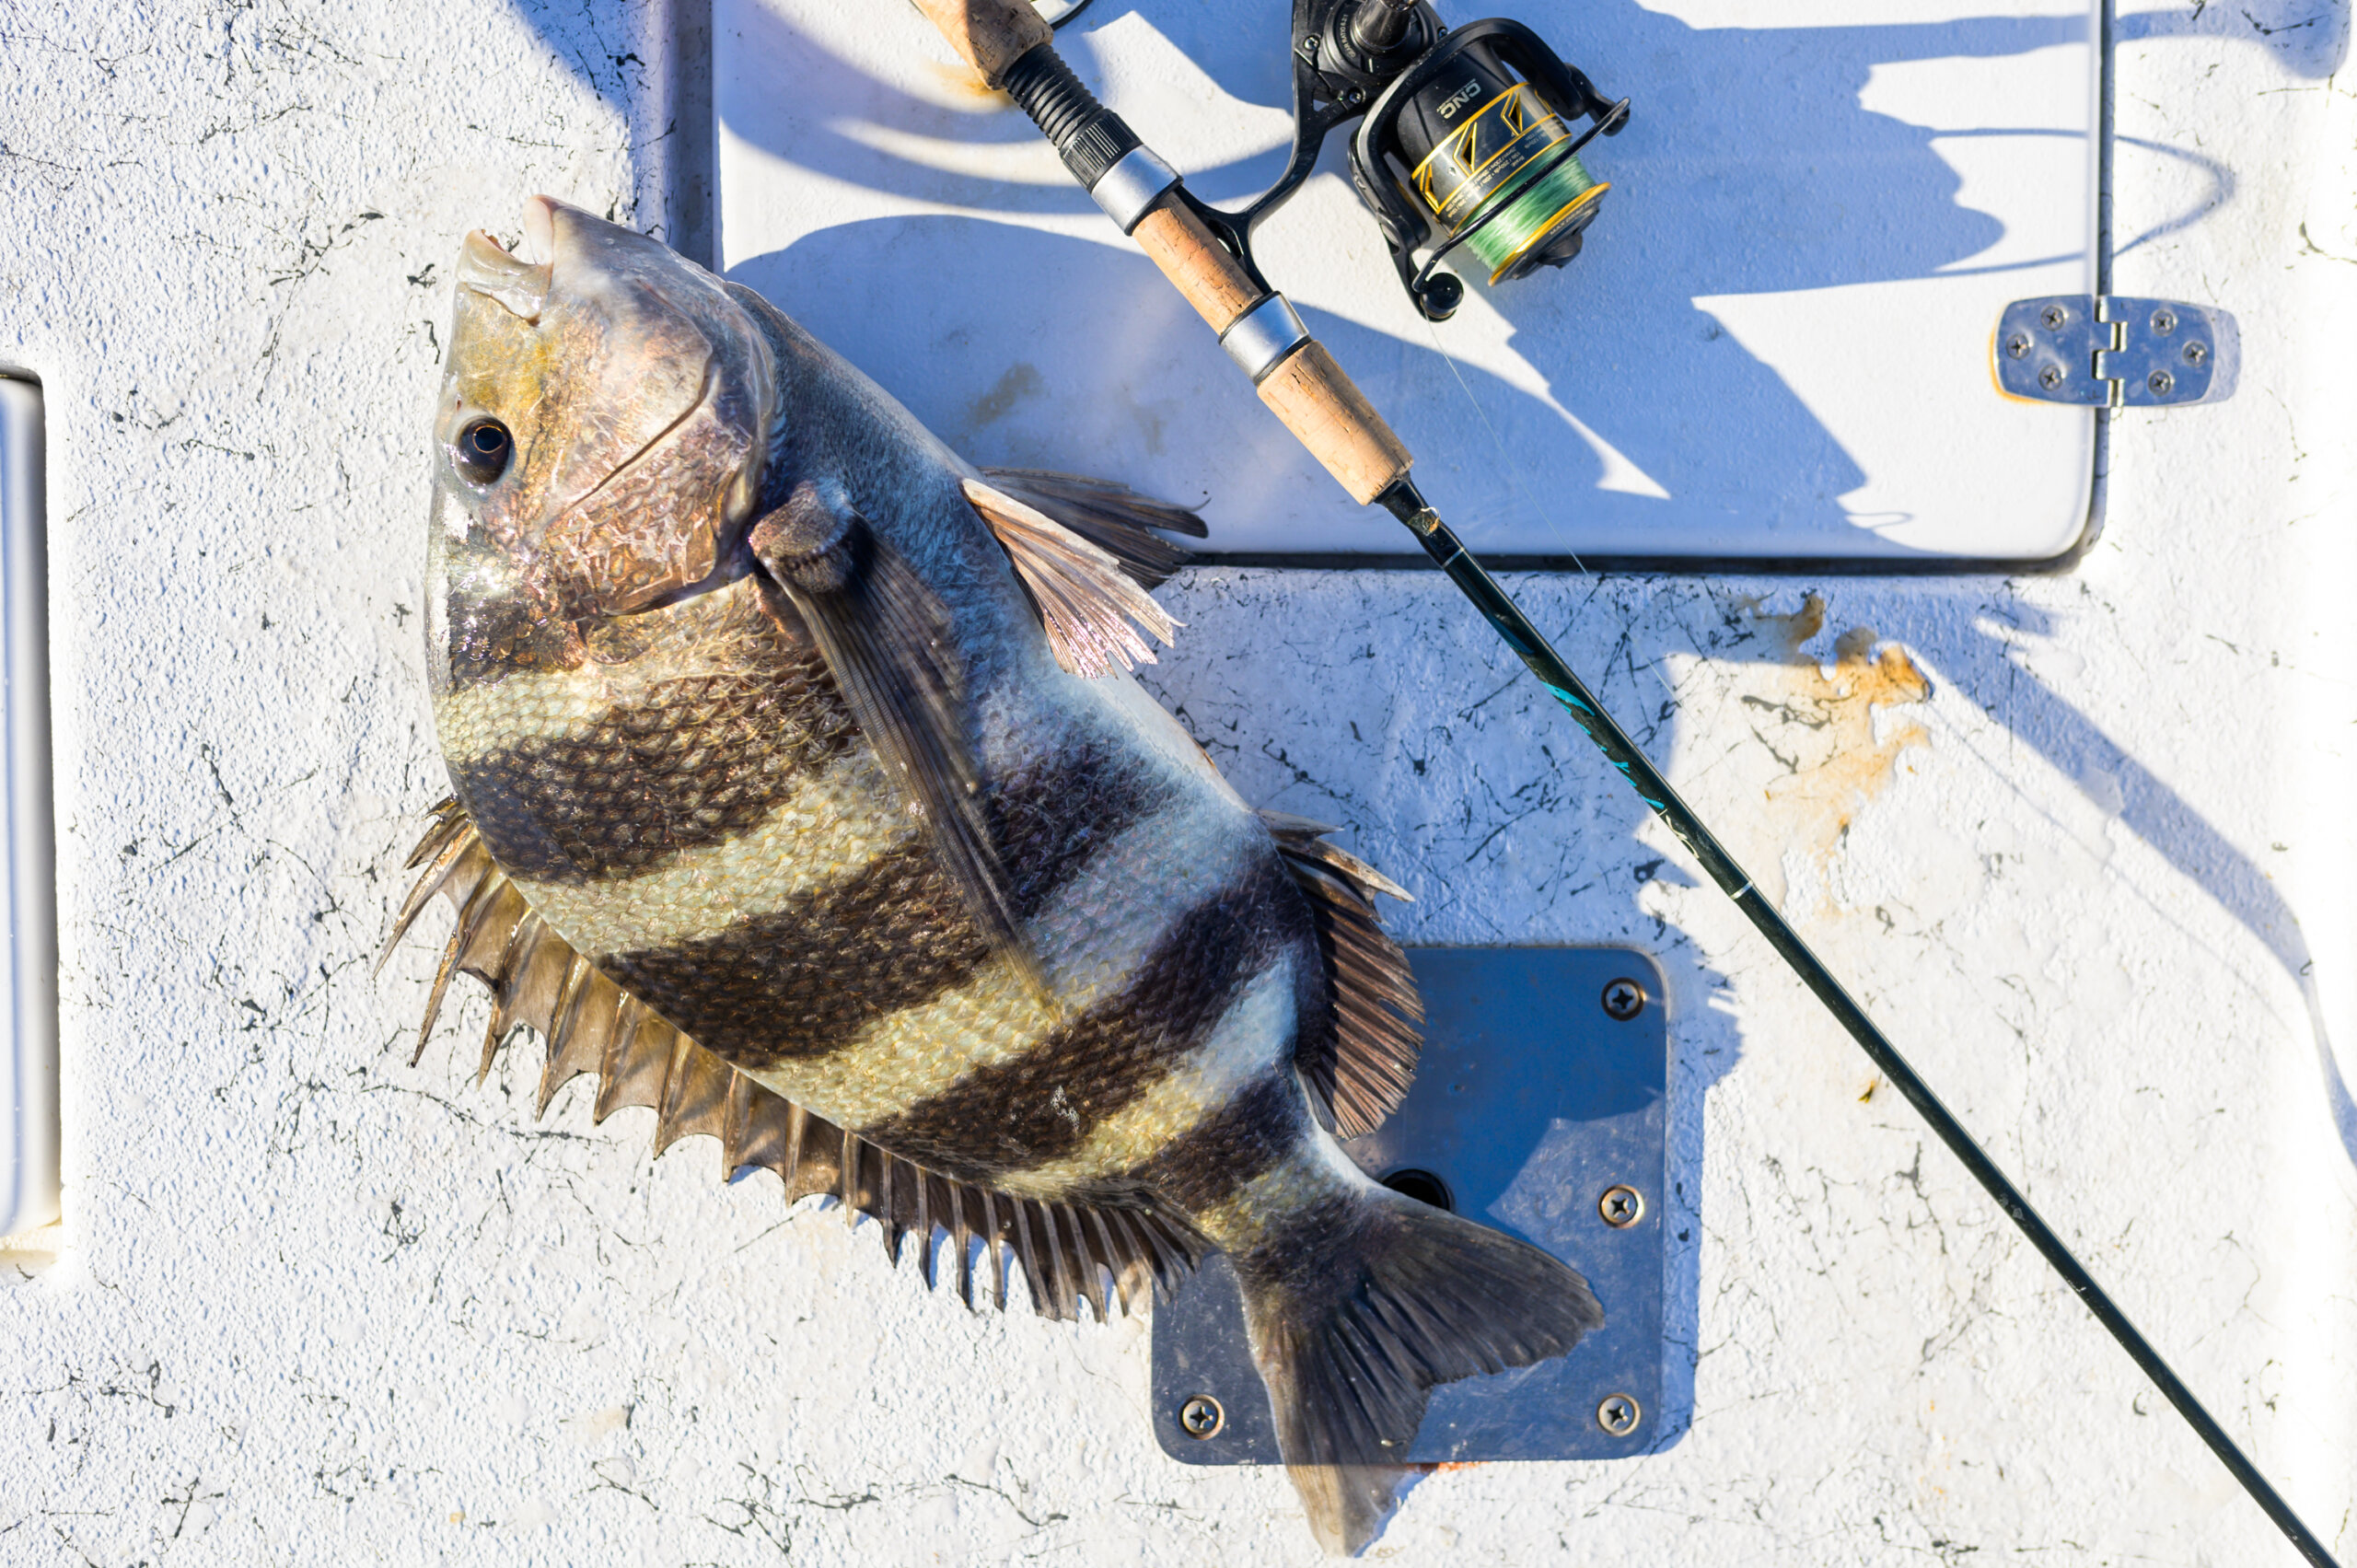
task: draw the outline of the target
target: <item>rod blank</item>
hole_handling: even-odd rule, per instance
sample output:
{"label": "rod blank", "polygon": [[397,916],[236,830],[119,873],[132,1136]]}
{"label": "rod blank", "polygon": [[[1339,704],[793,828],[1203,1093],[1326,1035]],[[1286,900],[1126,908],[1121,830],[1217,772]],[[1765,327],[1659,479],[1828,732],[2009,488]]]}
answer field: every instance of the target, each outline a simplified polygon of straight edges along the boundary
{"label": "rod blank", "polygon": [[1529,669],[1807,986],[2174,1407],[2307,1562],[2318,1568],[2337,1568],[2332,1557],[2242,1450],[1839,981],[1520,610],[1409,483],[1403,480],[1379,499],[1397,516]]}

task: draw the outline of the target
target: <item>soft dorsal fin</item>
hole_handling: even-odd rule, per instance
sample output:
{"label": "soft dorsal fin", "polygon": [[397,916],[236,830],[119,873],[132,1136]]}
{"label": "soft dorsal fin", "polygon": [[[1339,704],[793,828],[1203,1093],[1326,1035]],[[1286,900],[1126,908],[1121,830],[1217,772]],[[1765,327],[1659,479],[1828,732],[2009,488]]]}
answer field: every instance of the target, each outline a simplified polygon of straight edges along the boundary
{"label": "soft dorsal fin", "polygon": [[1322,840],[1336,829],[1286,813],[1266,810],[1259,812],[1310,903],[1327,977],[1330,1007],[1322,1029],[1305,1031],[1296,1051],[1296,1067],[1332,1118],[1338,1135],[1347,1138],[1372,1132],[1398,1108],[1412,1081],[1422,1041],[1423,1008],[1405,953],[1382,929],[1372,902],[1376,892],[1407,900],[1411,895],[1361,859]]}
{"label": "soft dorsal fin", "polygon": [[421,1052],[452,972],[470,973],[490,986],[495,1002],[478,1071],[485,1074],[517,1025],[535,1029],[548,1046],[538,1098],[541,1114],[559,1087],[582,1073],[598,1076],[594,1120],[630,1105],[656,1111],[656,1154],[681,1137],[705,1133],[722,1141],[725,1177],[749,1166],[778,1171],[789,1202],[812,1194],[836,1195],[851,1215],[877,1218],[888,1255],[898,1264],[905,1237],[915,1235],[919,1272],[929,1288],[936,1284],[936,1232],[947,1244],[960,1297],[975,1306],[973,1240],[981,1241],[991,1272],[982,1283],[990,1299],[1003,1310],[1009,1263],[1023,1270],[1035,1308],[1048,1318],[1072,1317],[1085,1299],[1103,1321],[1149,1282],[1165,1297],[1209,1246],[1183,1219],[1159,1210],[1020,1198],[930,1171],[856,1136],[779,1096],[690,1039],[588,963],[531,910],[523,894],[495,864],[456,799],[446,799],[408,864],[425,867],[404,906],[388,952],[437,891],[447,896],[459,917],[443,957],[420,1040]]}
{"label": "soft dorsal fin", "polygon": [[981,471],[993,487],[1039,510],[1106,551],[1120,563],[1124,573],[1146,589],[1155,588],[1193,558],[1190,552],[1159,536],[1157,529],[1201,540],[1209,530],[1193,509],[1144,496],[1125,485],[1053,470],[986,467]]}
{"label": "soft dorsal fin", "polygon": [[1006,551],[1044,628],[1060,666],[1087,679],[1156,661],[1140,626],[1168,646],[1178,623],[1155,603],[1114,554],[1028,502],[982,481],[964,480],[964,494]]}

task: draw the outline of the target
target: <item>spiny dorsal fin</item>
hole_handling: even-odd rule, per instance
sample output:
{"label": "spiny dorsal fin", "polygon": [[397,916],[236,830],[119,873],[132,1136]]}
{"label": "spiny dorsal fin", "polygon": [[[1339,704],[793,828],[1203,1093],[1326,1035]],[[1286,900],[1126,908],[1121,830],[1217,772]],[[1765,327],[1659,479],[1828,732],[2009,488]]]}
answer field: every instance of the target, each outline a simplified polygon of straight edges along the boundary
{"label": "spiny dorsal fin", "polygon": [[1332,1005],[1323,1028],[1305,1031],[1295,1062],[1303,1078],[1330,1114],[1339,1137],[1357,1137],[1375,1131],[1398,1108],[1412,1081],[1422,1044],[1422,1005],[1404,951],[1383,932],[1372,903],[1376,892],[1408,900],[1406,890],[1350,853],[1322,841],[1331,827],[1279,811],[1259,812],[1311,905]]}
{"label": "spiny dorsal fin", "polygon": [[970,479],[961,482],[968,499],[1004,548],[1046,631],[1059,664],[1071,673],[1090,679],[1156,660],[1138,626],[1168,645],[1178,624],[1149,597],[1113,554],[1031,505],[989,484]]}
{"label": "spiny dorsal fin", "polygon": [[1125,574],[1146,589],[1155,588],[1193,558],[1190,552],[1161,537],[1155,529],[1202,539],[1209,530],[1192,509],[1143,496],[1122,484],[1051,470],[985,467],[982,472],[993,487],[1043,512],[1116,558]]}
{"label": "spiny dorsal fin", "polygon": [[484,1071],[518,1025],[531,1028],[548,1045],[538,1098],[542,1115],[558,1087],[582,1073],[599,1078],[593,1116],[598,1121],[623,1107],[643,1106],[657,1112],[656,1154],[684,1136],[711,1135],[723,1144],[725,1176],[751,1166],[778,1171],[789,1202],[812,1194],[835,1194],[854,1213],[878,1220],[888,1253],[898,1263],[905,1236],[917,1234],[919,1269],[929,1289],[935,1285],[935,1231],[944,1232],[958,1259],[956,1287],[970,1309],[975,1304],[970,1239],[981,1239],[990,1260],[989,1295],[1004,1308],[1008,1256],[1023,1270],[1036,1310],[1050,1318],[1074,1317],[1086,1300],[1103,1320],[1111,1305],[1128,1313],[1132,1295],[1151,1284],[1165,1299],[1209,1246],[1185,1221],[1158,1211],[1023,1200],[929,1171],[807,1112],[703,1049],[587,962],[540,918],[492,857],[455,800],[445,800],[412,863],[427,870],[403,910],[401,931],[437,890],[447,894],[462,917],[447,948],[433,998],[437,1009],[451,972],[468,973],[491,987],[495,1005],[482,1060]]}

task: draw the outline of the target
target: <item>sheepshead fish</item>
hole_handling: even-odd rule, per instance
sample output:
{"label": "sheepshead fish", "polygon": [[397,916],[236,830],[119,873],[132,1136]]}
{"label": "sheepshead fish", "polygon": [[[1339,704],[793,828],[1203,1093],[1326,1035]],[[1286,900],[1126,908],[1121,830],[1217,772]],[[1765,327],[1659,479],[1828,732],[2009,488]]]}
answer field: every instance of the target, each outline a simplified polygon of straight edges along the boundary
{"label": "sheepshead fish", "polygon": [[878,388],[755,294],[586,212],[535,198],[516,255],[479,231],[464,241],[436,435],[426,636],[436,725],[454,788],[418,848],[401,929],[439,892],[459,910],[426,1018],[461,971],[493,992],[482,1070],[520,1024],[548,1042],[540,1104],[576,1074],[598,1074],[596,1114],[641,1104],[657,1110],[656,1150],[691,1132],[719,1137],[726,1170],[757,1165],[875,1219],[896,1262],[910,1237],[928,1283],[940,1247],[970,1307],[977,1286],[1003,1308],[1012,1266],[1042,1314],[1106,1313],[1218,1249],[1232,1260],[1284,1458],[1321,1543],[1354,1552],[1379,1528],[1433,1386],[1563,1354],[1602,1315],[1581,1275],[1532,1246],[1379,1186],[1338,1147],[1395,1108],[1413,1071],[1421,1011],[1403,956],[1376,922],[1374,894],[1405,894],[1299,819],[1253,812],[1128,671],[1176,627],[1144,592],[1182,557],[1156,530],[1201,532],[1190,514],[1070,475],[974,469]]}

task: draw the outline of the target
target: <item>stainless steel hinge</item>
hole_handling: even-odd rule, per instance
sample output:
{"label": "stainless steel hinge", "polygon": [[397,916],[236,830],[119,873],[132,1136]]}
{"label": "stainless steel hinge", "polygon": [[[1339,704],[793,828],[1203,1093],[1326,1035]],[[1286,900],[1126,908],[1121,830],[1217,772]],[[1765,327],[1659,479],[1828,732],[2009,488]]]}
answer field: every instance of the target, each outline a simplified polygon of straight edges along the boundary
{"label": "stainless steel hinge", "polygon": [[2231,392],[2231,377],[2220,374],[2234,343],[2232,319],[2223,312],[2177,301],[2112,296],[2077,295],[2023,299],[2008,305],[2002,314],[1991,343],[1991,363],[1999,391],[2026,401],[2096,407],[2155,407],[2186,405],[2218,400]]}

